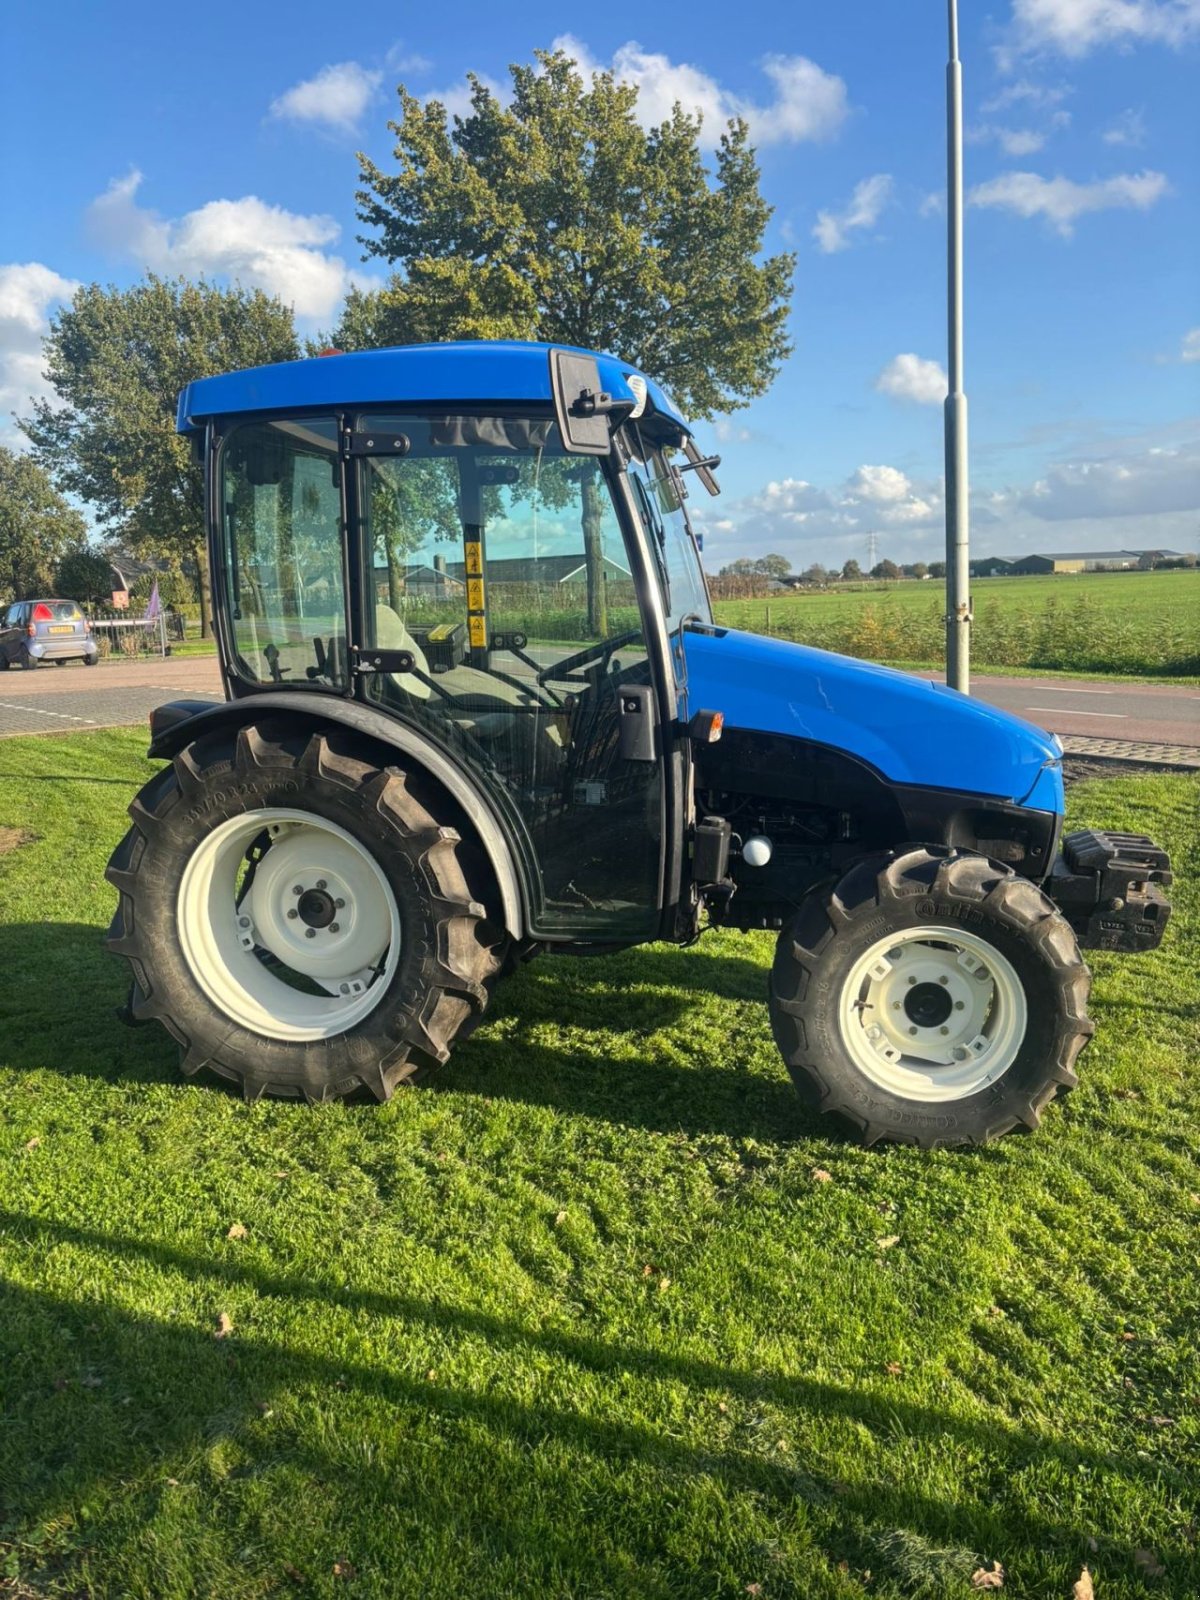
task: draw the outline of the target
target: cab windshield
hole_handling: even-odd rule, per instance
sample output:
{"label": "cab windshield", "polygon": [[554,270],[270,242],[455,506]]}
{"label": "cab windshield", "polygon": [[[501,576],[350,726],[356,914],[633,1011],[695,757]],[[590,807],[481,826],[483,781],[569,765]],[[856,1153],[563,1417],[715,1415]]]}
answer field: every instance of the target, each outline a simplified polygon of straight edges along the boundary
{"label": "cab windshield", "polygon": [[711,624],[712,614],[697,541],[686,510],[686,487],[678,468],[682,463],[682,453],[645,439],[635,423],[626,427],[622,437],[629,458],[627,469],[648,544],[657,567],[668,629],[673,630],[690,617]]}

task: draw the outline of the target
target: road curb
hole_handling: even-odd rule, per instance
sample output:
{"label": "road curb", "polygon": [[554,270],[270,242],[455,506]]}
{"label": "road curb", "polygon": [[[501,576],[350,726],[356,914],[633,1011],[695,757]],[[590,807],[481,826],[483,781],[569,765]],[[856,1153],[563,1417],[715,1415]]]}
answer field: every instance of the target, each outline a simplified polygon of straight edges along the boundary
{"label": "road curb", "polygon": [[1154,767],[1174,771],[1200,770],[1200,747],[1102,738],[1079,735],[1062,735],[1061,739],[1065,755],[1085,758],[1089,761],[1120,766]]}

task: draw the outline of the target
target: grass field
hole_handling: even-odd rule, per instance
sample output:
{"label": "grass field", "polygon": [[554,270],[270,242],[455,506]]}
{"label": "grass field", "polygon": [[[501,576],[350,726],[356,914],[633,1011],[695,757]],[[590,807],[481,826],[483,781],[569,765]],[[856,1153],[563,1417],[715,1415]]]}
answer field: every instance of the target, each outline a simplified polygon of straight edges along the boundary
{"label": "grass field", "polygon": [[[1200,571],[986,579],[973,582],[972,654],[977,670],[1063,670],[1093,674],[1181,677],[1200,676]],[[941,583],[908,581],[884,587],[786,593],[768,600],[717,601],[714,608],[719,622],[870,659],[934,667],[944,663],[944,587]]]}
{"label": "grass field", "polygon": [[1072,791],[1077,819],[1156,834],[1175,854],[1178,909],[1164,948],[1148,958],[1094,958],[1096,1035],[1076,1094],[1049,1112],[1039,1133],[972,1154],[861,1151],[838,1142],[799,1108],[774,1052],[763,1003],[769,938],[713,935],[688,953],[659,947],[609,958],[536,962],[501,988],[489,1019],[431,1088],[401,1092],[388,1107],[244,1105],[216,1086],[177,1079],[174,1046],[157,1028],[127,1032],[112,1017],[123,975],[98,945],[113,899],[101,876],[132,788],[148,773],[140,730],[0,741],[0,830],[7,824],[0,876],[0,1595],[245,1600],[271,1596],[689,1600],[965,1597],[981,1564],[1003,1562],[1011,1596],[1067,1598],[1086,1561],[1102,1600],[1199,1594],[1200,1272],[1199,785],[1187,777],[1113,780]]}

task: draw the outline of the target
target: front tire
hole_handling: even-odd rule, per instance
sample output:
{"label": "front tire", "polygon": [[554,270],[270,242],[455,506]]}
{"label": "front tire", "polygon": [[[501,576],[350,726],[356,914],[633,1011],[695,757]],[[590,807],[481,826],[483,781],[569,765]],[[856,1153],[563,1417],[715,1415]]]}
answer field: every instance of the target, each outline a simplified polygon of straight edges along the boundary
{"label": "front tire", "polygon": [[1075,1061],[1094,1030],[1085,1013],[1091,977],[1067,922],[1033,883],[980,856],[950,850],[916,849],[858,864],[832,891],[810,897],[780,937],[771,976],[770,1009],[774,1036],[798,1090],[808,1103],[852,1126],[865,1145],[885,1140],[927,1147],[984,1143],[1020,1125],[1032,1129],[1057,1091],[1076,1085]]}
{"label": "front tire", "polygon": [[248,1100],[267,1094],[319,1101],[365,1089],[382,1101],[422,1067],[446,1060],[452,1041],[479,1018],[504,952],[505,938],[468,887],[466,858],[457,831],[437,823],[441,795],[426,778],[377,763],[362,747],[334,733],[295,733],[284,725],[214,733],[189,746],[147,784],[130,807],[132,824],[105,873],[121,894],[107,942],[132,967],[131,1019],[160,1021],[178,1042],[185,1074],[204,1066],[240,1084]]}

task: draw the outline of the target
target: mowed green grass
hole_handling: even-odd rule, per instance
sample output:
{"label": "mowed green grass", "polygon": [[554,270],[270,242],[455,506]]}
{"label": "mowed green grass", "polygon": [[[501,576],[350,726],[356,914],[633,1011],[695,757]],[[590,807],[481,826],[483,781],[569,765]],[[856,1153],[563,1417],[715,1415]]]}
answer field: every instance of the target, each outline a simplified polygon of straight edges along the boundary
{"label": "mowed green grass", "polygon": [[157,1028],[126,1031],[113,1018],[123,973],[98,945],[113,899],[101,876],[132,789],[149,774],[138,730],[0,742],[0,822],[37,835],[0,859],[0,1594],[240,1600],[275,1595],[382,1597],[967,1597],[976,1565],[1001,1560],[1013,1596],[1065,1597],[1087,1561],[1103,1600],[1200,1594],[1196,1515],[1200,1426],[1200,982],[1197,965],[1200,785],[1181,776],[1094,783],[1071,794],[1075,820],[1154,833],[1175,853],[1177,910],[1162,951],[1141,959],[1094,957],[1097,1039],[1083,1060],[1083,1085],[1031,1135],[970,1154],[853,1149],[801,1111],[776,1057],[763,1004],[769,938],[713,935],[689,952],[657,947],[605,959],[538,961],[500,988],[491,1017],[431,1087],[400,1092],[387,1107],[242,1104],[217,1085],[177,1079],[174,1046]]}
{"label": "mowed green grass", "polygon": [[[1200,676],[1200,571],[1065,575],[973,580],[972,652],[976,670],[1060,671],[1177,679]],[[719,623],[873,659],[935,667],[944,662],[945,592],[941,582],[909,580],[892,584],[782,593],[767,600],[717,600],[713,607]]]}

